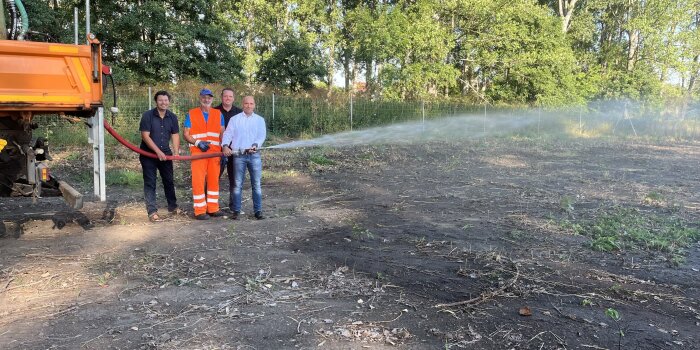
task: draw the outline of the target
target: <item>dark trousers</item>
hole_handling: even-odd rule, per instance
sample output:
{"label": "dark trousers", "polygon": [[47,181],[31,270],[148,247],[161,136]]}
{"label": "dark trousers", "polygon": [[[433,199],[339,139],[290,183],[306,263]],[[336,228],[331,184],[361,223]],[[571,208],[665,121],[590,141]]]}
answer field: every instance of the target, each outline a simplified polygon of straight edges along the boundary
{"label": "dark trousers", "polygon": [[177,205],[173,176],[173,161],[162,161],[144,156],[140,156],[140,162],[142,166],[142,170],[144,183],[144,194],[147,210],[149,216],[158,210],[156,199],[156,188],[157,172],[160,172],[169,211],[175,210],[178,206]]}
{"label": "dark trousers", "polygon": [[223,163],[220,169],[220,178],[225,169],[228,175],[229,185],[229,208],[233,211],[234,204],[233,203],[234,199],[235,179],[234,156],[230,156],[226,158],[228,159],[222,157],[222,163],[224,158],[226,161],[226,165],[224,168]]}

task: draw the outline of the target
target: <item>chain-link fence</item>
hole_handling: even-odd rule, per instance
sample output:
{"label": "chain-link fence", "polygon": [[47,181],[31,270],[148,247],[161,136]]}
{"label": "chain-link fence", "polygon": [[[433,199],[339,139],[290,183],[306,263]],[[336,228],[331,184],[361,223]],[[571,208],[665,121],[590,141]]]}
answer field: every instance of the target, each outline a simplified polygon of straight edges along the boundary
{"label": "chain-link fence", "polygon": [[[270,94],[256,95],[256,112],[265,118],[270,134],[287,138],[306,138],[346,131],[407,122],[429,122],[448,117],[469,116],[483,120],[481,135],[508,133],[532,137],[561,136],[584,137],[656,137],[686,139],[695,139],[699,137],[700,103],[661,108],[626,102],[592,103],[585,107],[558,109],[531,108],[527,109],[450,102],[420,101],[385,101],[354,97],[349,95],[315,98]],[[152,98],[156,88],[118,88],[119,115],[110,116],[106,107],[106,118],[118,132],[133,143],[140,142],[138,123],[143,112],[155,106]],[[42,117],[39,121],[40,127],[34,133],[48,136],[55,145],[85,144],[86,128],[82,123],[71,123],[64,118],[56,117]],[[185,92],[174,92],[170,108],[182,122],[188,110],[198,105],[198,90]],[[105,93],[105,106],[112,106],[111,88]],[[110,137],[105,139],[109,146],[116,142]],[[237,96],[235,104],[239,105],[243,97]],[[509,120],[513,120],[512,127],[506,127]]]}

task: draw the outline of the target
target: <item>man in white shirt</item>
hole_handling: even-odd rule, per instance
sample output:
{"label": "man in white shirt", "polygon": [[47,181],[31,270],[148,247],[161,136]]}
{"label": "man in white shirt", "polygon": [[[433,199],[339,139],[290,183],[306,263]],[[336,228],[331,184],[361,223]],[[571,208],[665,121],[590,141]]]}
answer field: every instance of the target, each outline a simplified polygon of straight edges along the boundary
{"label": "man in white shirt", "polygon": [[234,158],[235,180],[235,186],[232,199],[233,207],[232,219],[237,220],[241,209],[242,186],[245,179],[246,168],[250,174],[255,218],[259,220],[264,219],[262,212],[262,192],[261,188],[262,166],[262,160],[259,150],[262,146],[266,138],[266,127],[265,120],[260,116],[254,113],[255,103],[253,96],[245,96],[242,102],[243,112],[231,118],[223,135],[222,142],[224,155],[229,156],[236,150],[238,154]]}

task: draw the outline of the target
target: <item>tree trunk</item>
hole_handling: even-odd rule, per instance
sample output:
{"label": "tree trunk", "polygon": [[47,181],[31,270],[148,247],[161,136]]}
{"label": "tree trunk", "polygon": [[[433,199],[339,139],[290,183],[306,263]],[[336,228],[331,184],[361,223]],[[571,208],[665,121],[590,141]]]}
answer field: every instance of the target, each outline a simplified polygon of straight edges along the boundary
{"label": "tree trunk", "polygon": [[[695,84],[700,74],[700,70],[696,69],[691,75],[688,85],[688,90],[686,90],[690,93],[692,93],[695,86]],[[693,61],[696,65],[700,63],[700,54],[695,56]]]}
{"label": "tree trunk", "polygon": [[328,86],[327,96],[330,96],[333,89],[334,77],[335,71],[334,73],[335,57],[335,47],[334,43],[331,43],[329,49],[329,61],[327,67],[327,88]]}
{"label": "tree trunk", "polygon": [[[694,64],[694,71],[692,72],[690,77],[687,91],[692,94],[695,84],[697,80],[700,76],[700,53],[695,55],[693,60]],[[695,21],[696,32],[700,32],[700,11],[695,14]]]}
{"label": "tree trunk", "polygon": [[[628,28],[623,30],[627,35],[628,40],[627,59],[626,63],[627,71],[630,72],[634,70],[638,57],[638,50],[640,45],[641,37],[640,30],[636,28]],[[626,17],[626,24],[629,25],[633,18],[639,15],[639,9],[635,6],[640,6],[633,0],[627,0]]]}
{"label": "tree trunk", "polygon": [[462,66],[461,79],[461,95],[465,97],[468,93],[471,86],[471,69],[467,66],[466,61],[462,61],[463,67]]}
{"label": "tree trunk", "polygon": [[636,29],[632,30],[626,32],[628,32],[629,41],[627,59],[627,72],[633,71],[636,64],[638,56],[638,51],[640,40],[640,31]]}
{"label": "tree trunk", "polygon": [[343,56],[344,79],[345,90],[350,92],[351,85],[350,87],[351,74],[350,59],[349,55],[346,50]]}
{"label": "tree trunk", "polygon": [[374,88],[373,69],[374,65],[372,60],[370,59],[366,62],[365,67],[366,71],[365,72],[365,84],[366,92],[370,92],[370,95]]}
{"label": "tree trunk", "polygon": [[575,6],[578,0],[558,0],[558,4],[559,14],[562,19],[562,29],[563,33],[567,33],[569,29],[572,18],[574,11]]}

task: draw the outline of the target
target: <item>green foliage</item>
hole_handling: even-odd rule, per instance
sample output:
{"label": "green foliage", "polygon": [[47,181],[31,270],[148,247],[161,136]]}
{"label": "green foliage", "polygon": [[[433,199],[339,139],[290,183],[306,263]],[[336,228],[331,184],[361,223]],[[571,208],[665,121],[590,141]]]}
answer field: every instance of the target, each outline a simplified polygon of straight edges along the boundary
{"label": "green foliage", "polygon": [[177,81],[188,78],[195,77],[205,82],[228,81],[239,77],[241,68],[240,59],[233,54],[231,46],[227,42],[228,35],[211,2],[200,0],[182,2],[174,0],[160,1],[117,2],[109,0],[92,1],[92,16],[98,19],[92,29],[103,44],[104,61],[115,66],[115,77],[119,80],[133,80],[139,82],[160,82]]}
{"label": "green foliage", "polygon": [[374,238],[374,234],[368,229],[365,228],[358,224],[354,224],[352,228],[352,236],[357,239],[361,240]]}
{"label": "green foliage", "polygon": [[324,166],[325,165],[332,165],[336,163],[332,160],[328,158],[322,153],[318,152],[320,153],[314,153],[310,155],[310,161],[315,164]]}
{"label": "green foliage", "polygon": [[616,309],[612,308],[607,308],[605,311],[605,315],[614,321],[617,326],[618,330],[617,335],[618,333],[618,349],[621,349],[621,340],[625,335],[623,330],[620,324],[620,319],[621,321],[622,317],[618,311]]}
{"label": "green foliage", "polygon": [[[360,1],[288,0],[274,1],[258,0],[126,1],[92,0],[92,29],[103,44],[104,62],[114,66],[116,80],[140,83],[177,83],[189,79],[228,85],[243,80],[247,88],[256,91],[259,84],[292,91],[308,91],[315,86],[326,86],[330,95],[336,70],[342,70],[347,90],[356,82],[365,81],[367,96],[393,100],[454,98],[481,103],[550,106],[582,104],[593,99],[634,99],[659,104],[671,98],[681,101],[699,98],[700,58],[700,10],[695,0],[630,1],[626,0],[578,0],[568,13],[559,8],[572,0],[484,0]],[[72,21],[74,5],[83,13],[84,3],[79,1],[26,1],[32,40],[73,42]]]}
{"label": "green foliage", "polygon": [[595,304],[589,299],[586,298],[582,300],[581,303],[582,306],[592,306]]}
{"label": "green foliage", "polygon": [[671,258],[681,256],[687,247],[700,239],[700,230],[688,226],[679,218],[669,215],[660,216],[653,214],[641,212],[635,209],[623,208],[617,208],[609,212],[604,213],[595,220],[578,224],[572,224],[564,225],[580,234],[591,237],[591,247],[596,250],[603,251],[612,251],[630,249],[645,249],[669,254]]}
{"label": "green foliage", "polygon": [[320,53],[314,51],[309,44],[300,39],[294,38],[290,38],[286,40],[266,59],[262,63],[257,77],[259,81],[278,88],[287,89],[296,92],[302,90],[307,90],[313,88],[313,80],[323,78],[326,74],[323,63],[318,59]]}
{"label": "green foliage", "polygon": [[119,170],[110,170],[106,172],[105,177],[105,181],[108,186],[125,186],[135,188],[137,188],[143,185],[143,180],[141,172],[125,169],[121,169]]}
{"label": "green foliage", "polygon": [[574,210],[574,206],[573,208],[574,201],[572,197],[567,196],[563,196],[560,200],[560,209],[565,212],[568,213],[572,213]]}

